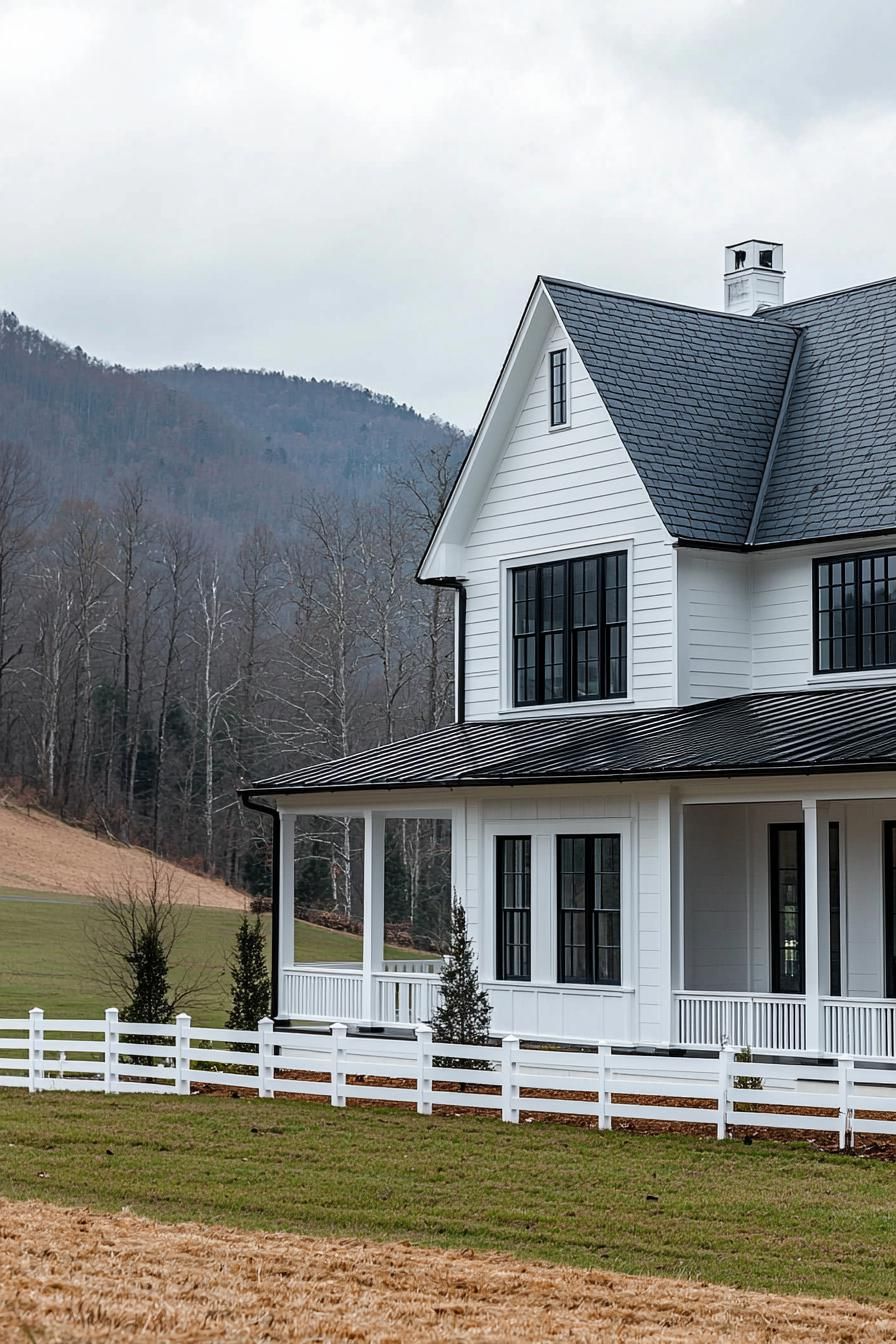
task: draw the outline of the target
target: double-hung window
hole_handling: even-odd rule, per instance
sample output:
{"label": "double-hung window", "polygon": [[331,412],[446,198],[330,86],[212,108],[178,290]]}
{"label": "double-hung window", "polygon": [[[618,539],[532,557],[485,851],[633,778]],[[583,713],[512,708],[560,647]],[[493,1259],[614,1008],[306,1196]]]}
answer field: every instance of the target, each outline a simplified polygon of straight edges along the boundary
{"label": "double-hung window", "polygon": [[814,667],[816,674],[862,671],[896,667],[896,552],[880,552],[835,557],[816,561],[814,567],[815,647]]}
{"label": "double-hung window", "polygon": [[619,835],[564,835],[557,838],[558,944],[558,979],[563,983],[621,985],[621,845]]}
{"label": "double-hung window", "polygon": [[529,566],[512,571],[513,704],[518,705],[541,704],[626,697],[627,691],[627,623],[628,605],[627,554],[621,552]]}
{"label": "double-hung window", "polygon": [[528,981],[531,977],[531,838],[527,836],[499,836],[496,840],[497,943],[497,959],[496,974],[498,979]]}
{"label": "double-hung window", "polygon": [[568,353],[565,347],[550,352],[548,356],[550,408],[550,428],[566,427],[569,423],[568,362]]}

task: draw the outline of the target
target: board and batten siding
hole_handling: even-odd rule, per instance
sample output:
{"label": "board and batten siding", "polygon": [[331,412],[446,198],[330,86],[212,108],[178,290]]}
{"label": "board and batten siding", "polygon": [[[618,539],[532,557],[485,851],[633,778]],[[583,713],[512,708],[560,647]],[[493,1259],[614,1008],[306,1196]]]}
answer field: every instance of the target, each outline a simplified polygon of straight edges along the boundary
{"label": "board and batten siding", "polygon": [[547,350],[565,339],[561,326],[556,325],[545,344],[515,424],[466,540],[464,572],[467,590],[466,662],[466,713],[470,719],[492,718],[509,708],[502,696],[501,657],[509,616],[500,606],[509,599],[501,584],[502,565],[555,551],[586,553],[614,541],[632,544],[630,695],[635,706],[673,704],[676,697],[674,553],[670,539],[610,419],[607,410],[574,349],[570,346],[571,427],[553,431],[548,428]]}

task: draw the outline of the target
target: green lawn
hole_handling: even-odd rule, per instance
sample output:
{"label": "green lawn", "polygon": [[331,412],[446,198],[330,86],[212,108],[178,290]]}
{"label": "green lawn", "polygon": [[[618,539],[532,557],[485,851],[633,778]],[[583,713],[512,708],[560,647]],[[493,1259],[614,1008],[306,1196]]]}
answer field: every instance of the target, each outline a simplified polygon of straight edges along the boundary
{"label": "green lawn", "polygon": [[697,1278],[762,1290],[892,1300],[896,1295],[896,1170],[882,1161],[818,1153],[805,1145],[757,1142],[750,1145],[684,1136],[605,1134],[552,1124],[508,1126],[495,1119],[424,1117],[392,1109],[352,1108],[339,1112],[321,1104],[221,1097],[165,1098],[40,1095],[0,1093],[0,1194],[112,1210],[122,1208],[168,1221],[195,1220],[246,1227],[509,1251],[524,1257],[631,1272]]}
{"label": "green lawn", "polygon": [[[95,901],[51,893],[18,894],[0,888],[0,1017],[21,1015],[38,1005],[49,1015],[72,1017],[96,1017],[111,1005],[108,994],[98,984],[89,934],[91,923],[101,917]],[[202,1002],[191,1006],[195,1019],[203,1025],[223,1025],[229,1007],[229,976],[222,973],[241,915],[235,911],[199,907],[191,909],[189,924],[178,957],[182,965],[199,966],[207,964],[220,976],[218,982]],[[361,939],[301,922],[297,924],[297,958],[309,961],[361,961]],[[386,948],[389,957],[415,956],[405,950]],[[269,937],[270,917],[263,919]]]}

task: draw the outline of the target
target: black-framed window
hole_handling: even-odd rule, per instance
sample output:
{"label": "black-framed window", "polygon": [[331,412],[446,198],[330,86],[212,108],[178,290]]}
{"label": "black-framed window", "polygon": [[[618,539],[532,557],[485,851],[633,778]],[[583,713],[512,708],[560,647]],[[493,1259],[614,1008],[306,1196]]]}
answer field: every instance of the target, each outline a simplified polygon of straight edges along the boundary
{"label": "black-framed window", "polygon": [[805,991],[805,852],[804,825],[800,824],[774,824],[769,826],[769,874],[771,929],[771,988],[773,993],[802,995]]}
{"label": "black-framed window", "polygon": [[513,648],[513,701],[515,705],[539,704],[625,697],[627,693],[628,593],[627,558],[625,551],[520,568],[511,572]]}
{"label": "black-framed window", "polygon": [[896,551],[852,555],[816,560],[814,564],[814,671],[818,674],[896,667]]}
{"label": "black-framed window", "polygon": [[896,998],[896,822],[887,820],[884,824],[884,834],[883,873],[885,964],[885,997]]}
{"label": "black-framed window", "polygon": [[840,830],[838,822],[828,822],[828,866],[829,900],[830,996],[840,996],[842,992],[841,923],[840,848]]}
{"label": "black-framed window", "polygon": [[621,981],[621,844],[618,834],[605,835],[565,835],[557,837],[558,934],[558,980],[564,983],[619,985]]}
{"label": "black-framed window", "polygon": [[496,841],[496,882],[497,904],[496,977],[501,980],[519,980],[528,981],[531,977],[531,838],[527,836],[497,836]]}
{"label": "black-framed window", "polygon": [[549,352],[550,427],[566,426],[568,422],[568,356],[565,347]]}

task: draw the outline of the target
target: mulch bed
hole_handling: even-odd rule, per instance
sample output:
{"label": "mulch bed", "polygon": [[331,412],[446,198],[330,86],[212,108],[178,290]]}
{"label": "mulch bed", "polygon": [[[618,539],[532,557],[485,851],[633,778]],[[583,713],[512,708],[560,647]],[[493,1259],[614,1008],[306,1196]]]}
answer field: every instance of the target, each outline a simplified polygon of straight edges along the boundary
{"label": "mulch bed", "polygon": [[[804,1142],[821,1151],[839,1152],[838,1134],[791,1128],[728,1125],[729,1137],[750,1144],[754,1139],[782,1142]],[[525,1110],[525,1098],[570,1099],[589,1100],[588,1094],[573,1094],[559,1090],[524,1089],[520,1104],[521,1124],[550,1123],[597,1130],[597,1117]],[[500,1087],[483,1084],[454,1084],[439,1082],[434,1085],[434,1092],[444,1094],[444,1100],[433,1100],[437,1114],[457,1117],[494,1116],[501,1113],[491,1108],[452,1105],[451,1096],[462,1090],[468,1095],[482,1094],[500,1096]],[[709,1120],[695,1120],[692,1128],[679,1122],[650,1119],[613,1118],[613,1131],[639,1134],[694,1133],[704,1137],[715,1136],[715,1116]],[[896,1162],[896,1137],[854,1135],[851,1154]],[[707,1109],[706,1100],[614,1093],[614,1101],[631,1105]],[[756,1103],[749,1103],[749,1109],[774,1114],[817,1116],[836,1116],[836,1108],[762,1106],[758,1090]],[[382,1076],[348,1075],[348,1083],[384,1086],[415,1093],[415,1080],[403,1078],[387,1079]],[[222,1094],[236,1098],[247,1094],[228,1085],[193,1084],[191,1091],[197,1094]],[[398,1099],[384,1101],[353,1097],[347,1099],[347,1106],[404,1107],[415,1103],[410,1096],[407,1103]],[[278,1070],[278,1076],[295,1081],[320,1080],[323,1075],[302,1071]],[[297,1093],[278,1095],[326,1104],[326,1098]],[[896,1121],[896,1114],[879,1117]]]}

